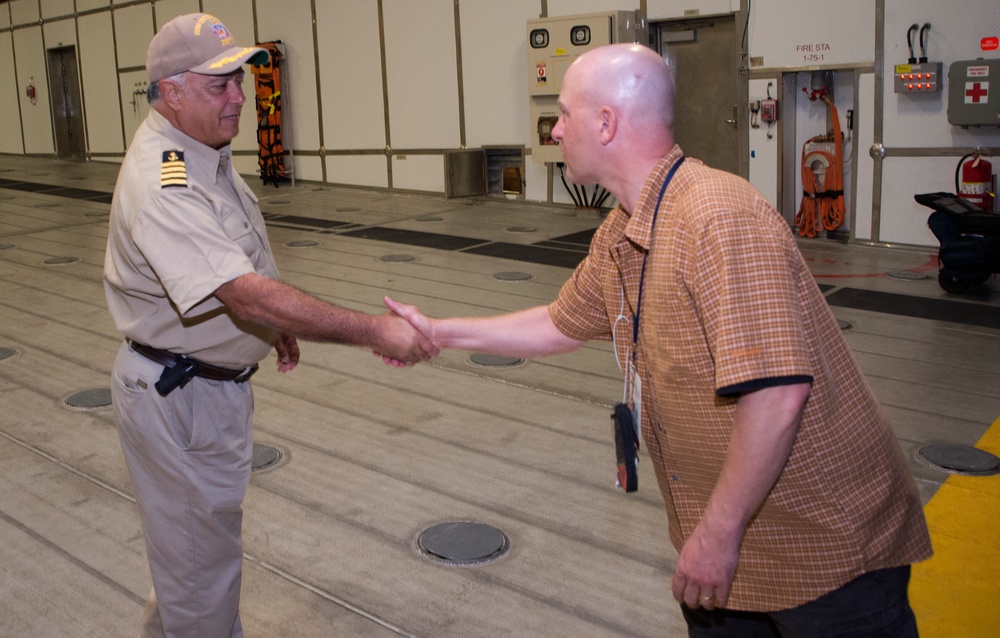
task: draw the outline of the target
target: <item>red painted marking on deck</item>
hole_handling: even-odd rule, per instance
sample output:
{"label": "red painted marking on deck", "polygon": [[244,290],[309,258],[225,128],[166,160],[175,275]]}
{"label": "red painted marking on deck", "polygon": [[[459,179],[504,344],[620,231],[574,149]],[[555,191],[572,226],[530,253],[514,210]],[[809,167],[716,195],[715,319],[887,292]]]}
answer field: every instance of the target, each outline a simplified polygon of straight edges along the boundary
{"label": "red painted marking on deck", "polygon": [[[852,278],[874,278],[887,276],[885,272],[877,272],[875,273],[841,274],[813,274],[814,278],[819,279],[843,278],[847,279]],[[938,259],[936,255],[931,255],[926,263],[907,270],[911,272],[924,272],[930,270],[937,270],[940,266]]]}

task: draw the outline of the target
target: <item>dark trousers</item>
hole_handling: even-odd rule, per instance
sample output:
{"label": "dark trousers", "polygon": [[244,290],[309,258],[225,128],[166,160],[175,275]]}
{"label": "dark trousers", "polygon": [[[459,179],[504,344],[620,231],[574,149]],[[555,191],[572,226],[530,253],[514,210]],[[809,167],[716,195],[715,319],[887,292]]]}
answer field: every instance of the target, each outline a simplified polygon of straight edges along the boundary
{"label": "dark trousers", "polygon": [[718,609],[711,611],[681,607],[692,638],[916,638],[918,634],[915,617],[909,604],[907,591],[910,575],[910,565],[866,573],[817,599],[790,609],[774,612],[746,612]]}

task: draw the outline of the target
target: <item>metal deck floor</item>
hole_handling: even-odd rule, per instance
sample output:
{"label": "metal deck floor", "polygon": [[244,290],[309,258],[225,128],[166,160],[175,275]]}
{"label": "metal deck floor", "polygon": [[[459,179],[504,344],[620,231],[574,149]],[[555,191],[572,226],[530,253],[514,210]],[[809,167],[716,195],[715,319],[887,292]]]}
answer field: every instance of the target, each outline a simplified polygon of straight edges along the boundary
{"label": "metal deck floor", "polygon": [[[255,441],[280,450],[282,462],[253,476],[245,503],[242,623],[248,636],[683,636],[684,623],[669,590],[676,553],[667,540],[664,508],[648,463],[640,464],[640,491],[629,496],[615,489],[609,410],[622,391],[610,345],[590,344],[575,353],[506,367],[483,367],[461,352],[447,352],[431,364],[401,370],[384,366],[367,351],[304,342],[301,366],[290,375],[278,375],[271,358],[253,380],[256,398]],[[134,636],[150,584],[140,528],[110,409],[71,409],[64,399],[80,391],[106,388],[120,338],[107,315],[101,281],[107,217],[117,166],[0,155],[0,347],[15,351],[0,363],[0,460],[5,487],[0,493],[0,636]],[[258,193],[284,280],[322,298],[368,312],[381,312],[384,293],[436,315],[490,314],[533,306],[553,299],[601,218],[591,212],[490,200],[471,201],[332,188],[315,184],[266,188],[248,179]],[[893,250],[813,240],[799,243],[826,294],[869,381],[891,418],[926,503],[950,475],[918,459],[920,447],[937,443],[975,445],[1000,414],[1000,282],[993,280],[977,295],[949,296],[937,284],[931,251]],[[422,530],[446,521],[474,521],[496,526],[511,539],[510,551],[493,564],[451,568],[421,555],[415,541]]]}

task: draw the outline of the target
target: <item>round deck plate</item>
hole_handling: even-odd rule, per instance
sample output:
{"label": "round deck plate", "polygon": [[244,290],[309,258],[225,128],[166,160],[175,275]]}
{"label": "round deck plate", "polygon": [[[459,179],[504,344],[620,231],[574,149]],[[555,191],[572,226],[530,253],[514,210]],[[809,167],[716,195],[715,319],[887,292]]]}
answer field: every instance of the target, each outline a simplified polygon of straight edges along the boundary
{"label": "round deck plate", "polygon": [[423,554],[436,561],[451,565],[465,566],[486,564],[495,561],[510,549],[510,540],[500,529],[485,524],[472,522],[448,522],[432,526],[421,533],[417,540],[417,545]]}
{"label": "round deck plate", "polygon": [[69,396],[64,401],[67,406],[74,409],[83,410],[97,410],[106,408],[112,405],[112,398],[110,388],[97,388],[80,391]]}
{"label": "round deck plate", "polygon": [[469,361],[475,365],[486,367],[513,367],[524,363],[524,359],[520,358],[482,353],[474,353],[469,357]]}
{"label": "round deck plate", "polygon": [[939,468],[955,473],[977,475],[990,475],[1000,473],[1000,458],[990,453],[971,446],[959,445],[932,445],[921,448],[918,453],[923,460]]}
{"label": "round deck plate", "polygon": [[251,468],[253,472],[264,470],[276,466],[282,459],[282,454],[278,449],[271,446],[255,443],[253,446],[253,452]]}

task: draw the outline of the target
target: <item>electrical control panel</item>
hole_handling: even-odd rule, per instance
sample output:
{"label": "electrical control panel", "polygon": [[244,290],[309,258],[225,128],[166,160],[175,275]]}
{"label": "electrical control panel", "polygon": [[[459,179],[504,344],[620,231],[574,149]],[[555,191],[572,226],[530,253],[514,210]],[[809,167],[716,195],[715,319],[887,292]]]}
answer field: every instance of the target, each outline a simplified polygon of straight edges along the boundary
{"label": "electrical control panel", "polygon": [[949,66],[948,81],[949,85],[947,114],[949,123],[962,127],[977,126],[1000,126],[1000,60],[980,60],[956,61]]}
{"label": "electrical control panel", "polygon": [[941,91],[941,84],[942,62],[932,63],[925,62],[917,64],[899,64],[894,67],[894,93],[903,94],[937,93]]}
{"label": "electrical control panel", "polygon": [[[931,23],[925,23],[921,26],[915,22],[907,29],[907,41],[909,56],[906,64],[899,64],[894,66],[894,92],[898,94],[928,94],[941,92],[942,84],[942,62],[928,62],[926,39],[931,27]],[[918,34],[918,43],[921,54],[918,58],[915,54],[913,37]]]}
{"label": "electrical control panel", "polygon": [[619,42],[637,42],[645,44],[649,41],[644,15],[639,11],[613,11],[609,12],[535,19],[527,21],[528,68],[532,148],[532,159],[537,162],[552,163],[561,161],[561,150],[551,135],[560,115],[557,103],[564,73],[576,58],[592,48]]}

